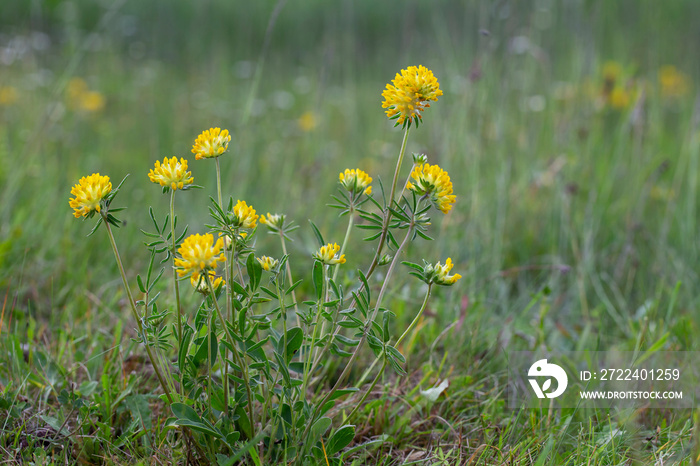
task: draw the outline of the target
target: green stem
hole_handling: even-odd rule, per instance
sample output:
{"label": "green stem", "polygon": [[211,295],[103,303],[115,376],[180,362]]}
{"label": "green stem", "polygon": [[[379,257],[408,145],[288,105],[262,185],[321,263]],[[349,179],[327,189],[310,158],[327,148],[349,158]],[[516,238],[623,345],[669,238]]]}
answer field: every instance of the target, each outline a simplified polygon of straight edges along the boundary
{"label": "green stem", "polygon": [[344,382],[350,371],[355,360],[356,360],[363,345],[366,340],[373,321],[375,320],[380,308],[383,297],[399,257],[402,251],[408,242],[413,232],[414,226],[412,222],[405,237],[397,250],[395,255],[390,265],[383,283],[373,312],[371,316],[365,324],[365,328],[360,339],[343,371],[332,388],[317,405],[309,422],[301,438],[305,438],[318,413],[319,409],[323,406]]}
{"label": "green stem", "polygon": [[[292,297],[294,305],[296,322],[298,327],[302,327],[300,321],[298,314],[298,307],[295,292],[295,290],[292,290]],[[290,286],[294,283],[291,271],[290,262],[287,258],[286,265],[286,271]],[[284,234],[280,229],[280,238],[283,254],[284,256],[288,256]],[[286,321],[286,315],[285,318]]]}
{"label": "green stem", "polygon": [[[388,362],[385,354],[385,356],[381,369],[375,377],[367,391],[364,394],[353,410],[346,419],[345,422],[350,422],[353,417],[365,401],[367,397],[372,391],[383,374]],[[405,337],[413,330],[426,308],[429,297],[431,293],[432,284],[430,284],[421,307],[419,311],[409,326],[399,338],[393,346],[398,347]]]}
{"label": "green stem", "polygon": [[326,266],[323,266],[323,289],[321,293],[321,297],[317,300],[317,310],[313,325],[313,329],[311,342],[308,353],[307,360],[304,366],[303,381],[301,393],[302,399],[305,399],[306,395],[306,389],[307,389],[311,371],[312,363],[312,357],[314,350],[314,345],[316,340],[316,336],[319,325],[319,320],[321,313],[324,300],[324,293],[327,288],[327,270]]}
{"label": "green stem", "polygon": [[[176,298],[177,314],[178,341],[180,346],[182,343],[183,336],[182,319],[182,310],[179,289],[179,281],[173,267],[173,273],[174,289]],[[176,256],[176,246],[175,226],[174,203],[175,190],[171,190],[170,205],[170,219],[171,233],[172,247],[171,251],[173,262]]]}
{"label": "green stem", "polygon": [[[230,311],[230,317],[233,318],[232,293],[232,288],[231,284],[232,280],[232,264],[230,264],[231,260],[224,263],[224,273],[229,281],[226,287],[226,297],[227,311]],[[223,358],[224,377],[223,382],[223,390],[225,398],[225,413],[228,418],[229,412],[228,399],[229,395],[228,382],[228,372],[227,351],[224,347]],[[219,157],[215,158],[216,170],[217,192],[217,196],[219,207],[223,210],[224,208],[222,200],[221,179],[221,173]],[[230,238],[230,240],[232,247],[231,259],[233,258],[233,251],[235,248],[235,242],[234,238]],[[214,299],[216,302],[216,298],[214,294]]]}
{"label": "green stem", "polygon": [[[354,209],[351,208],[349,215],[349,219],[348,224],[339,255],[338,257],[342,257],[345,252],[348,243],[352,228],[354,224]],[[334,270],[332,278],[333,281],[337,281],[336,280],[341,264],[336,264]]]}
{"label": "green stem", "polygon": [[382,231],[375,255],[370,266],[365,276],[369,279],[378,265],[381,258],[381,254],[387,238],[391,216],[390,208],[393,206],[395,192],[402,163],[405,153],[410,126],[407,126],[405,130],[394,175],[389,199],[389,203],[385,212],[384,213],[384,219],[382,227]]}
{"label": "green stem", "polygon": [[[230,332],[226,324],[226,322],[217,301],[215,291],[211,282],[209,275],[206,270],[202,272],[205,277],[209,291],[213,299],[216,311],[221,322],[227,337],[233,349],[232,353],[237,363],[241,368],[248,398],[249,418],[251,429],[251,438],[255,437],[254,432],[253,403],[253,399],[250,387],[247,370],[236,350],[237,345]],[[226,401],[228,404],[228,396]]]}
{"label": "green stem", "polygon": [[224,207],[222,202],[221,183],[221,174],[219,158],[217,158],[219,157],[215,158],[216,165],[217,185],[217,197],[219,205],[223,211]]}
{"label": "green stem", "polygon": [[137,324],[139,334],[143,340],[148,357],[153,367],[160,384],[164,391],[169,403],[173,401],[168,387],[163,377],[160,369],[149,345],[145,334],[143,330],[143,324],[136,308],[135,302],[128,283],[125,272],[110,225],[106,217],[106,211],[102,213],[103,219],[117,263],[133,316]]}

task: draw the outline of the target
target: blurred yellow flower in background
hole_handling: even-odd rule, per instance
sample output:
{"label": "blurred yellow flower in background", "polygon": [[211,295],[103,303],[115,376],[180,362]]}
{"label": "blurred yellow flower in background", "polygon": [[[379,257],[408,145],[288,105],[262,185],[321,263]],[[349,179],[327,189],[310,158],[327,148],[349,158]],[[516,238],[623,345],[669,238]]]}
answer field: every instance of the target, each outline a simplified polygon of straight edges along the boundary
{"label": "blurred yellow flower in background", "polygon": [[71,198],[69,202],[70,207],[74,209],[74,215],[77,219],[82,216],[88,216],[92,211],[101,212],[100,201],[109,195],[112,189],[112,185],[108,176],[101,176],[98,172],[87,177],[82,177],[76,185],[71,189],[71,193],[76,198]]}
{"label": "blurred yellow flower in background", "polygon": [[67,90],[68,106],[71,108],[88,112],[97,112],[103,109],[105,105],[105,99],[101,92],[90,90],[85,80],[78,77],[74,77],[67,84]]}
{"label": "blurred yellow flower in background", "polygon": [[680,71],[673,65],[664,65],[659,69],[658,76],[661,94],[664,97],[671,98],[684,97],[689,91],[689,77]]}
{"label": "blurred yellow flower in background", "polygon": [[191,172],[187,171],[188,167],[188,162],[182,157],[178,163],[177,157],[173,157],[169,160],[166,156],[162,162],[156,160],[154,169],[151,169],[148,175],[151,181],[165,187],[166,186],[173,190],[182,189],[186,186],[192,184],[193,180]]}
{"label": "blurred yellow flower in background", "polygon": [[222,130],[218,128],[211,128],[202,132],[197,138],[192,148],[192,151],[195,155],[196,161],[205,158],[215,158],[225,153],[228,149],[229,142],[231,141],[231,137],[227,129]]}
{"label": "blurred yellow flower in background", "polygon": [[12,105],[17,102],[19,96],[19,92],[15,87],[11,86],[0,86],[0,106],[8,106]]}
{"label": "blurred yellow flower in background", "polygon": [[393,85],[388,83],[382,94],[384,101],[381,108],[387,108],[386,113],[390,119],[397,119],[397,124],[404,124],[408,119],[408,125],[413,120],[422,120],[422,112],[430,106],[430,101],[436,101],[444,93],[439,88],[439,84],[432,71],[422,65],[412,66],[401,70],[392,81]]}
{"label": "blurred yellow flower in background", "polygon": [[313,130],[317,127],[318,123],[317,119],[314,113],[309,110],[301,115],[297,121],[297,123],[300,129],[305,132],[309,132]]}

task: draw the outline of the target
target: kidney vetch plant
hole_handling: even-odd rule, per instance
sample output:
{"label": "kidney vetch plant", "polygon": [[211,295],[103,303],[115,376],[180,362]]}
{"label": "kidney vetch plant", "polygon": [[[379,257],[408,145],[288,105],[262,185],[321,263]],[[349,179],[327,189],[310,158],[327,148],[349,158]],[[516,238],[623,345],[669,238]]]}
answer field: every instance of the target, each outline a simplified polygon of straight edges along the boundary
{"label": "kidney vetch plant", "polygon": [[[122,183],[114,189],[108,177],[97,173],[80,179],[71,191],[70,205],[76,217],[98,218],[91,234],[104,224],[136,325],[136,340],[143,345],[162,390],[161,398],[171,414],[161,435],[170,435],[202,463],[230,464],[249,460],[256,464],[341,464],[343,450],[354,439],[353,417],[388,366],[402,376],[405,359],[397,347],[414,328],[425,309],[435,285],[450,286],[461,277],[451,273],[453,261],[405,263],[409,272],[427,284],[424,298],[410,325],[398,336],[391,333],[391,311],[384,307],[385,297],[408,242],[427,239],[432,208],[446,215],[456,201],[449,175],[442,167],[429,164],[425,155],[414,155],[407,181],[399,183],[410,130],[422,123],[425,110],[443,94],[431,70],[413,66],[399,72],[382,94],[387,116],[404,130],[391,185],[387,188],[360,169],[346,169],[339,174],[339,189],[333,205],[348,222],[342,242],[326,241],[312,222],[311,227],[318,241],[318,249],[308,255],[310,286],[298,288],[302,280],[293,280],[286,244],[297,226],[281,213],[260,215],[245,200],[223,199],[220,158],[227,153],[231,137],[228,131],[213,127],[198,136],[192,148],[196,160],[214,159],[218,188],[209,208],[213,224],[190,236],[185,228],[178,230],[174,195],[196,187],[186,159],[174,157],[156,162],[148,177],[169,195],[169,212],[161,219],[149,208],[154,230],[145,232],[150,258],[145,276],[136,276],[140,300],[132,292],[112,230],[121,224],[116,215],[121,209],[112,205]],[[364,270],[344,271],[346,287],[337,280],[347,258],[350,236],[355,226],[368,231],[374,252]],[[369,346],[379,367],[372,382],[362,391],[349,385],[348,377],[362,350]],[[282,254],[276,257],[257,252],[255,238],[261,228],[279,238]],[[172,280],[171,310],[160,306],[162,288],[156,286],[164,275]],[[183,307],[183,279],[190,292],[202,297],[198,308]],[[333,408],[339,399],[351,395],[358,401],[350,414]],[[156,270],[156,257],[171,271]],[[380,278],[371,279],[381,265],[386,267]]]}

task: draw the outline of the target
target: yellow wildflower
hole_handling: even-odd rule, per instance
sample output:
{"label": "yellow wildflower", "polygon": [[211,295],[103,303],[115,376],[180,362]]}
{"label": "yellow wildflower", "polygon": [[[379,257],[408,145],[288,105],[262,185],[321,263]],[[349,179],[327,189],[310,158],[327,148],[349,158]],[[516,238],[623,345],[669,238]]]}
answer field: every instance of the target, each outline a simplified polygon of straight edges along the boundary
{"label": "yellow wildflower", "polygon": [[314,113],[309,110],[301,115],[297,121],[297,123],[300,129],[305,132],[309,132],[315,129],[317,125],[317,119]]}
{"label": "yellow wildflower", "polygon": [[313,255],[314,258],[328,265],[342,264],[346,262],[345,256],[344,254],[339,257],[336,257],[340,250],[341,249],[339,245],[335,243],[329,243],[325,246],[323,246],[317,251]]}
{"label": "yellow wildflower", "polygon": [[426,164],[416,165],[410,176],[414,179],[413,183],[409,180],[407,183],[406,188],[414,192],[418,195],[428,197],[433,205],[445,214],[449,212],[457,197],[453,193],[453,189],[449,174],[437,165]]}
{"label": "yellow wildflower", "polygon": [[626,89],[620,86],[616,86],[610,93],[608,97],[608,101],[611,106],[616,109],[623,109],[627,108],[630,104],[631,100],[630,92]]}
{"label": "yellow wildflower", "polygon": [[88,91],[81,95],[79,102],[81,109],[90,112],[95,112],[99,111],[103,109],[105,105],[105,101],[104,97],[100,92],[94,91]]}
{"label": "yellow wildflower", "polygon": [[178,250],[180,257],[175,258],[175,264],[179,276],[182,277],[192,273],[199,273],[205,270],[212,270],[216,268],[218,262],[225,262],[225,256],[220,252],[224,245],[222,238],[218,238],[215,244],[213,234],[208,233],[203,235],[195,234],[188,236],[183,242]]}
{"label": "yellow wildflower", "polygon": [[0,106],[9,106],[13,104],[18,100],[19,94],[16,88],[12,86],[2,86],[0,89]]}
{"label": "yellow wildflower", "polygon": [[151,181],[174,190],[178,189],[182,189],[193,183],[193,178],[191,172],[187,171],[188,166],[188,162],[182,157],[178,163],[177,157],[173,157],[169,160],[166,156],[162,162],[156,160],[154,169],[151,169],[148,175]]}
{"label": "yellow wildflower", "polygon": [[372,189],[371,185],[372,179],[367,173],[359,169],[346,169],[344,173],[340,173],[339,178],[340,184],[348,191],[353,194],[359,194],[363,192],[367,195],[371,195]]}
{"label": "yellow wildflower", "polygon": [[388,84],[382,94],[384,101],[381,108],[387,108],[386,113],[390,119],[397,119],[397,124],[410,124],[411,120],[422,121],[422,112],[430,106],[430,101],[436,101],[444,93],[439,88],[439,84],[432,71],[422,65],[417,66],[411,66],[397,74],[392,84]]}
{"label": "yellow wildflower", "polygon": [[[205,276],[197,272],[194,272],[190,278],[190,281],[194,289],[198,292],[205,295],[209,294],[209,288],[206,281]],[[207,273],[211,282],[213,289],[217,290],[219,286],[223,283],[225,286],[225,282],[222,277],[216,277],[216,274],[214,270],[208,270]]]}
{"label": "yellow wildflower", "polygon": [[257,221],[259,217],[256,213],[252,206],[248,206],[245,201],[238,200],[235,206],[233,207],[234,221],[235,226],[238,227],[253,229],[257,226]]}
{"label": "yellow wildflower", "polygon": [[285,219],[285,214],[272,214],[268,212],[267,214],[259,217],[260,223],[265,225],[273,231],[278,231],[283,227]]}
{"label": "yellow wildflower", "polygon": [[428,265],[425,269],[425,275],[434,283],[439,285],[448,286],[453,284],[462,277],[459,274],[449,275],[449,273],[453,267],[452,259],[448,257],[444,265],[439,262],[434,265]]}
{"label": "yellow wildflower", "polygon": [[225,153],[228,149],[228,145],[231,140],[231,137],[226,129],[222,130],[219,128],[211,128],[202,132],[197,138],[192,148],[192,151],[195,155],[196,160],[199,160],[203,158],[215,158]]}
{"label": "yellow wildflower", "polygon": [[267,271],[274,271],[277,267],[279,263],[279,261],[275,259],[268,256],[263,256],[260,258],[256,258],[261,265],[264,270]]}
{"label": "yellow wildflower", "polygon": [[98,172],[87,177],[82,177],[76,185],[71,189],[71,193],[76,198],[71,198],[69,203],[70,207],[74,209],[74,215],[77,219],[82,216],[87,217],[92,211],[101,212],[101,207],[100,202],[111,193],[112,185],[108,176],[101,176]]}
{"label": "yellow wildflower", "polygon": [[73,108],[90,112],[96,112],[101,110],[104,108],[105,102],[104,96],[99,92],[89,90],[88,85],[84,79],[78,77],[74,77],[68,82],[67,87],[68,105]]}
{"label": "yellow wildflower", "polygon": [[660,68],[659,73],[659,78],[660,88],[662,96],[672,98],[681,97],[687,94],[689,90],[689,81],[687,76],[672,65],[665,65]]}

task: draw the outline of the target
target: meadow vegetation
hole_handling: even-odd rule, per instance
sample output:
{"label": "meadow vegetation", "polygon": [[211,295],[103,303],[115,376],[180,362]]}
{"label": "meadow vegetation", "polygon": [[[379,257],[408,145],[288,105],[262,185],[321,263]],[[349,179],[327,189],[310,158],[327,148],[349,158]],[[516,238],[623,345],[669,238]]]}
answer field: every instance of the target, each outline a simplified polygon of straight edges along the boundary
{"label": "meadow vegetation", "polygon": [[[308,2],[66,1],[8,1],[0,7],[0,456],[7,464],[169,464],[173,462],[352,464],[696,464],[700,453],[698,410],[513,410],[506,403],[508,350],[698,350],[698,184],[700,149],[699,63],[693,45],[700,40],[700,5],[692,1],[473,1]],[[404,133],[384,114],[382,93],[398,71],[422,64],[434,73],[442,93],[410,131],[396,196],[422,157],[448,171],[456,203],[431,203],[424,238],[406,243],[391,274],[391,256],[364,285],[359,270],[366,272],[377,249],[370,213],[355,216],[348,242],[342,241],[349,219],[328,205],[356,201],[382,221]],[[114,189],[128,175],[115,198],[112,231],[134,299],[127,294],[105,225],[86,238],[101,215],[77,221],[69,204],[71,187],[94,172],[109,176]],[[352,346],[352,331],[344,330],[348,343],[332,351],[321,338],[337,321],[321,313],[369,289],[369,316],[377,306],[380,344]],[[183,244],[207,246],[228,257],[214,265],[241,289],[220,285],[205,266],[194,290]],[[214,160],[196,160],[191,150],[202,131],[217,127],[231,131],[225,152]],[[434,288],[409,274],[427,272],[400,263],[406,260],[448,276],[447,257],[461,277],[448,288]],[[286,395],[302,422],[288,435],[274,431],[274,405]],[[424,193],[405,189],[407,212],[394,210],[396,251]],[[165,194],[158,173],[173,157],[189,159],[181,185]],[[263,309],[271,316],[254,332],[260,347],[236,339]],[[227,331],[211,294],[217,294],[224,312],[252,311]],[[240,385],[231,414],[219,394],[226,381]],[[237,346],[251,361],[223,366],[220,358]],[[187,355],[196,367],[186,382],[175,369]],[[275,369],[293,362],[300,386]],[[339,377],[349,389],[325,408]],[[273,216],[254,217],[266,212],[285,214],[284,241]],[[173,291],[173,263],[182,270],[178,302]],[[176,199],[177,225],[172,224],[171,193]],[[156,307],[137,305],[160,293]],[[229,231],[233,249],[216,235]],[[304,328],[303,344],[296,333],[285,326]],[[155,342],[150,355],[139,340]],[[264,375],[249,380],[248,366]],[[303,351],[319,338],[319,350]]]}

